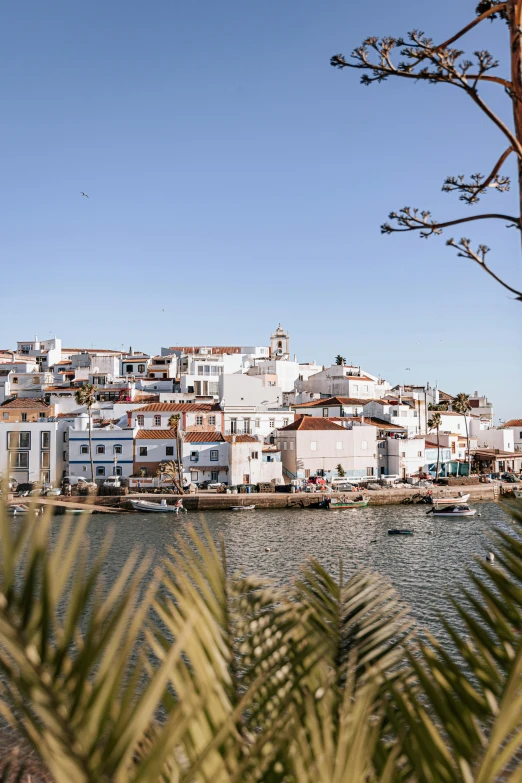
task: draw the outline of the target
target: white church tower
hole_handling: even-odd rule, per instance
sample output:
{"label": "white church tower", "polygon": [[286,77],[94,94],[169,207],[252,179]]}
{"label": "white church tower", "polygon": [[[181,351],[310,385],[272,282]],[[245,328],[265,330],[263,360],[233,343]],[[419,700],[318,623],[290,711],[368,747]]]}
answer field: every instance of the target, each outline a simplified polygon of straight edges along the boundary
{"label": "white church tower", "polygon": [[270,342],[270,359],[289,360],[290,358],[290,338],[289,333],[284,330],[279,323],[279,325],[275,333],[271,335]]}

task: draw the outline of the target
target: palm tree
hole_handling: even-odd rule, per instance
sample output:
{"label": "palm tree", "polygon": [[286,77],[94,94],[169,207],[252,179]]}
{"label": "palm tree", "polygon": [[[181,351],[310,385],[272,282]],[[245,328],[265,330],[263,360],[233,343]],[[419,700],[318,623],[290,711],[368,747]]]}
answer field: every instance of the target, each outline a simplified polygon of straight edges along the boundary
{"label": "palm tree", "polygon": [[467,452],[468,476],[471,475],[471,465],[470,444],[468,420],[468,414],[471,409],[470,401],[470,395],[463,393],[458,393],[452,401],[452,409],[457,413],[461,414],[464,418],[466,433]]}
{"label": "palm tree", "polygon": [[[294,584],[285,588],[252,576],[228,575],[224,545],[217,547],[206,527],[200,537],[190,526],[176,541],[157,573],[151,576],[151,560],[134,552],[109,590],[103,583],[105,551],[93,559],[86,551],[86,522],[64,521],[57,539],[49,516],[14,521],[0,508],[0,662],[2,715],[29,744],[57,783],[193,781],[197,783],[253,783],[257,781],[304,783],[366,782],[479,783],[522,780],[522,535],[514,528],[492,534],[498,566],[477,562],[461,590],[452,592],[453,616],[460,618],[458,628],[447,615],[444,624],[452,645],[416,629],[405,607],[385,579],[364,572],[345,579],[342,561],[336,578],[311,558],[303,565]],[[512,511],[513,520],[522,525],[522,514]]]}
{"label": "palm tree", "polygon": [[181,418],[180,414],[172,414],[168,419],[169,428],[171,429],[176,440],[176,463],[170,462],[171,466],[177,465],[177,476],[175,479],[174,475],[170,474],[173,481],[177,488],[179,493],[183,495],[182,465],[181,452],[182,436],[181,438],[180,424]]}
{"label": "palm tree", "polygon": [[91,471],[91,480],[93,483],[95,477],[92,444],[92,408],[96,401],[96,394],[98,390],[98,387],[88,383],[87,383],[75,390],[75,399],[77,404],[87,408],[88,416],[89,448]]}
{"label": "palm tree", "polygon": [[335,358],[335,364],[338,366],[342,366],[346,364],[346,358],[342,357],[341,355],[337,355]]}
{"label": "palm tree", "polygon": [[440,413],[434,413],[432,417],[428,421],[428,430],[431,431],[436,428],[437,438],[437,453],[436,476],[436,481],[439,477],[440,457],[440,444],[439,431],[442,420]]}

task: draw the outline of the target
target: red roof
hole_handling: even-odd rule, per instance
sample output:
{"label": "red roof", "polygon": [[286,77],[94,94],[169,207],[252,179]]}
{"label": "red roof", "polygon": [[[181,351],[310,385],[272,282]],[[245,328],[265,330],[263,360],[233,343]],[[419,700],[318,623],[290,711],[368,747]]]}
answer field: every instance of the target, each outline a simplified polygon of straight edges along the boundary
{"label": "red roof", "polygon": [[180,352],[183,354],[198,354],[201,349],[205,350],[209,352],[208,354],[200,354],[202,358],[209,355],[238,354],[242,352],[241,347],[235,346],[172,346],[168,348],[172,353],[176,352]]}
{"label": "red roof", "polygon": [[15,398],[7,401],[1,404],[1,408],[28,409],[35,409],[48,411],[50,407],[42,398],[33,398],[29,397],[27,398]]}
{"label": "red roof", "polygon": [[[245,443],[260,442],[256,438],[250,435],[246,434],[238,434],[234,436],[230,435],[224,436],[224,440],[229,443],[235,442],[236,443]],[[232,439],[236,439],[233,441]]]}
{"label": "red roof", "polygon": [[163,412],[168,413],[195,412],[222,411],[218,404],[192,403],[153,403],[127,412],[132,413],[152,412],[157,413]]}
{"label": "red roof", "polygon": [[280,432],[300,430],[301,431],[317,431],[326,430],[345,431],[345,428],[334,423],[327,418],[306,416],[298,418],[292,423],[277,430]]}
{"label": "red roof", "polygon": [[522,425],[522,419],[513,419],[504,423],[503,428],[504,429],[512,427],[521,427]]}
{"label": "red roof", "polygon": [[332,397],[314,400],[304,403],[292,405],[289,407],[296,408],[325,407],[351,405],[364,405],[372,400],[367,399],[351,398],[343,396],[330,396]]}
{"label": "red roof", "polygon": [[175,440],[175,432],[172,430],[139,430],[136,434],[136,439],[158,439]]}
{"label": "red roof", "polygon": [[183,438],[184,442],[191,443],[213,443],[224,442],[225,439],[221,432],[213,431],[192,431],[184,434]]}

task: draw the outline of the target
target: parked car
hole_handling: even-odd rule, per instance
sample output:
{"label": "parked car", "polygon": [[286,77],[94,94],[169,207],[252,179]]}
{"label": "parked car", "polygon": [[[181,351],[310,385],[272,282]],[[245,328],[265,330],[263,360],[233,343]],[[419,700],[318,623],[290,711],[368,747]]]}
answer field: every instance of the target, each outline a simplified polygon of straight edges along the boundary
{"label": "parked car", "polygon": [[109,476],[103,483],[104,488],[105,487],[120,487],[121,485],[120,477],[118,476]]}
{"label": "parked car", "polygon": [[518,478],[515,474],[507,473],[503,473],[501,477],[502,481],[509,483],[516,483],[518,482]]}

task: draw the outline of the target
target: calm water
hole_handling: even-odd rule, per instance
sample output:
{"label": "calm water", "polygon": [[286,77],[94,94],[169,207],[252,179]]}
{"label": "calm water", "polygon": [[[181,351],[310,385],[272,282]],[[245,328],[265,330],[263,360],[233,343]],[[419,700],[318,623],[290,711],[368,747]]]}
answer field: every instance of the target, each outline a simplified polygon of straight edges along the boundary
{"label": "calm water", "polygon": [[[495,525],[505,528],[513,526],[509,516],[495,503],[475,503],[479,516],[449,520],[426,516],[427,506],[385,506],[339,512],[312,510],[256,510],[252,512],[221,512],[189,513],[176,519],[173,515],[141,514],[116,516],[92,515],[87,529],[95,549],[102,541],[109,527],[113,528],[114,540],[106,566],[106,577],[112,581],[135,546],[151,551],[158,563],[169,544],[175,545],[175,535],[190,521],[200,530],[204,518],[214,537],[223,534],[230,570],[240,569],[282,582],[290,581],[307,555],[312,555],[334,574],[338,572],[338,558],[342,556],[346,576],[359,568],[367,568],[387,575],[400,594],[410,605],[416,618],[434,633],[441,631],[437,614],[442,608],[450,617],[452,613],[443,596],[454,590],[475,556],[484,557],[491,548],[487,534]],[[390,527],[409,528],[415,530],[415,536],[387,536]]]}

